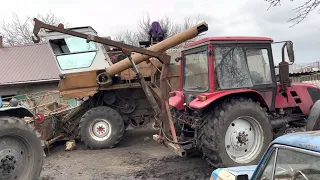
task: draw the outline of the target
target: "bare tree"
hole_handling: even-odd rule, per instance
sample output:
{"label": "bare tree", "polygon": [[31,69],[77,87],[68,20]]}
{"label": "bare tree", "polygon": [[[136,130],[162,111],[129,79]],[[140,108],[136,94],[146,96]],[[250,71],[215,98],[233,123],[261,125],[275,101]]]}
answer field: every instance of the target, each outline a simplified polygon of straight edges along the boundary
{"label": "bare tree", "polygon": [[[144,41],[148,40],[149,36],[149,31],[151,27],[151,23],[153,22],[150,18],[149,14],[146,14],[148,15],[142,17],[142,18],[138,23],[137,27],[137,31],[132,31],[128,30],[122,31],[113,38],[117,41],[121,41],[131,45],[138,46],[139,46],[139,41]],[[165,34],[165,38],[166,38],[181,32],[199,23],[199,17],[195,18],[191,18],[189,17],[185,18],[183,22],[181,23],[176,23],[172,21],[169,17],[166,16],[157,20],[160,24]],[[185,42],[177,46],[178,47],[185,45],[188,42]],[[192,41],[198,38],[197,37],[191,40]]]}
{"label": "bare tree", "polygon": [[[33,17],[28,16],[24,19],[20,19],[18,15],[15,13],[13,13],[11,22],[7,22],[3,21],[0,25],[0,36],[3,36],[4,40],[4,44],[11,46],[18,45],[27,44],[32,43],[32,39],[31,39],[34,21],[33,23]],[[65,24],[64,19],[55,15],[50,11],[49,13],[45,14],[37,14],[35,17],[44,22],[51,25],[57,25],[60,23],[64,23],[65,26],[68,26],[68,22],[67,24]],[[43,39],[40,40],[43,42]]]}
{"label": "bare tree", "polygon": [[[289,27],[292,27],[306,19],[310,12],[318,8],[320,4],[320,0],[305,0],[301,5],[293,9],[299,14],[297,16],[289,19],[288,22],[294,22],[294,24]],[[280,5],[283,0],[264,0],[270,3],[270,5],[268,9],[271,7],[274,7]],[[320,13],[320,10],[318,10],[318,13]],[[291,0],[289,1],[293,1],[295,0]]]}

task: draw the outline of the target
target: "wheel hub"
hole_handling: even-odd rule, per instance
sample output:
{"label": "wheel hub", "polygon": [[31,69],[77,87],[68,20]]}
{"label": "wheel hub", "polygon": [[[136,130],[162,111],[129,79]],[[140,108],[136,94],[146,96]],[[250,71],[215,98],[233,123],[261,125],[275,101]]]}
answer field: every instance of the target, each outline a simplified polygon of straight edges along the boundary
{"label": "wheel hub", "polygon": [[240,127],[240,128],[235,129],[230,137],[230,140],[232,148],[237,151],[245,151],[249,144],[249,140],[248,135],[249,133],[247,129],[244,129]]}
{"label": "wheel hub", "polygon": [[231,123],[227,130],[225,138],[226,151],[231,159],[239,163],[244,163],[249,162],[258,155],[259,152],[262,145],[262,138],[261,140],[262,134],[262,129],[259,125],[256,120],[250,117],[240,117],[242,118],[238,118]]}
{"label": "wheel hub", "polygon": [[99,137],[103,137],[104,136],[109,132],[109,128],[107,124],[104,122],[97,122],[94,126],[94,134]]}
{"label": "wheel hub", "polygon": [[6,155],[6,157],[1,159],[1,162],[0,169],[2,169],[2,173],[5,175],[6,174],[10,174],[12,170],[14,170],[16,167],[16,158],[14,156],[10,155]]}
{"label": "wheel hub", "polygon": [[10,149],[5,149],[0,151],[0,178],[6,178],[12,176],[16,171],[18,169],[19,163],[18,158],[19,160],[19,153],[20,155],[22,154],[15,151],[16,150]]}
{"label": "wheel hub", "polygon": [[247,145],[245,144],[249,141],[247,137],[249,135],[244,131],[240,132],[239,132],[237,137],[238,141],[237,143],[241,144],[240,145],[240,146],[245,145]]}
{"label": "wheel hub", "polygon": [[101,119],[97,119],[91,123],[90,127],[89,132],[92,138],[98,141],[102,141],[108,138],[110,138],[109,137],[111,133],[111,126],[107,120]]}

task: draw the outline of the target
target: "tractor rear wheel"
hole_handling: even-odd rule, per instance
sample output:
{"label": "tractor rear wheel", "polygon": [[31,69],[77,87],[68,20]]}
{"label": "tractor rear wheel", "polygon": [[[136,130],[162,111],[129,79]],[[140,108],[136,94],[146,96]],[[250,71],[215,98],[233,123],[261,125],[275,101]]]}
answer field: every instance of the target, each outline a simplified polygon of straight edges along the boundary
{"label": "tractor rear wheel", "polygon": [[14,117],[0,117],[0,180],[19,180],[34,179],[38,179],[42,170],[43,161],[45,155],[43,149],[44,145],[40,139],[40,135],[37,131],[32,125],[21,119]]}
{"label": "tractor rear wheel", "polygon": [[80,131],[81,140],[85,143],[88,148],[94,149],[111,148],[118,144],[118,142],[122,139],[125,129],[125,125],[123,120],[117,111],[109,107],[105,106],[98,106],[100,107],[95,107],[87,111],[81,118],[79,127]]}
{"label": "tractor rear wheel", "polygon": [[265,110],[256,102],[252,101],[252,99],[244,98],[234,98],[225,101],[221,104],[215,107],[207,116],[205,120],[206,124],[200,129],[200,146],[205,158],[209,163],[210,165],[218,167],[229,167],[245,165],[250,165],[258,163],[259,160],[267,148],[273,137],[273,133],[271,125]]}

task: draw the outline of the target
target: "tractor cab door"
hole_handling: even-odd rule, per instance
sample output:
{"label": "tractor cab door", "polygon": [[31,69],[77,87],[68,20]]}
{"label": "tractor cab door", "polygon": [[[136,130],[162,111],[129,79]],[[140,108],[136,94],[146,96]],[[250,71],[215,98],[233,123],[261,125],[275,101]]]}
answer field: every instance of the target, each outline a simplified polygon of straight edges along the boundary
{"label": "tractor cab door", "polygon": [[222,90],[243,89],[248,88],[256,90],[260,92],[264,98],[264,99],[270,110],[274,109],[275,98],[276,94],[276,85],[274,67],[272,56],[271,48],[271,44],[253,44],[246,43],[242,44],[227,44],[213,45],[214,49],[214,55],[215,80],[216,78],[215,89],[217,91]]}
{"label": "tractor cab door", "polygon": [[[68,35],[58,32],[53,31],[49,31],[43,36],[47,41],[56,60],[56,63],[60,71],[60,77],[59,90],[61,94],[64,98],[74,98],[78,97],[91,96],[96,93],[99,86],[96,79],[97,75],[107,67],[110,66],[111,62],[110,58],[105,53],[105,47],[98,43],[92,42],[87,43],[85,39]],[[78,27],[74,28],[70,29],[85,34],[97,35],[93,28],[89,27]]]}
{"label": "tractor cab door", "polygon": [[208,92],[210,91],[210,82],[209,73],[210,67],[209,69],[211,63],[210,63],[208,55],[208,45],[204,45],[202,46],[190,49],[183,51],[182,55],[181,68],[182,66],[181,76],[181,80],[182,90],[184,93],[185,97],[185,101],[186,103],[190,103],[193,99],[195,99],[198,94]]}

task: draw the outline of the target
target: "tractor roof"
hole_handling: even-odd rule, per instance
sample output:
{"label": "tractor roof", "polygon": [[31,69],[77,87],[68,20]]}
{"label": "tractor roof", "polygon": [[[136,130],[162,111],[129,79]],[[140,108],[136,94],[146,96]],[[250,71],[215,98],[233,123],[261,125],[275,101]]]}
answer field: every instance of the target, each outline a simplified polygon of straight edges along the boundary
{"label": "tractor roof", "polygon": [[273,141],[273,144],[279,144],[301,148],[318,152],[320,152],[320,131],[309,131],[305,132],[300,132],[292,133],[281,136],[277,138]]}
{"label": "tractor roof", "polygon": [[185,47],[190,47],[206,43],[211,42],[211,43],[225,41],[229,41],[242,42],[246,41],[255,42],[265,42],[272,43],[273,41],[273,39],[267,37],[263,37],[245,36],[223,36],[221,37],[210,37],[204,38],[194,42],[187,44],[188,45]]}

